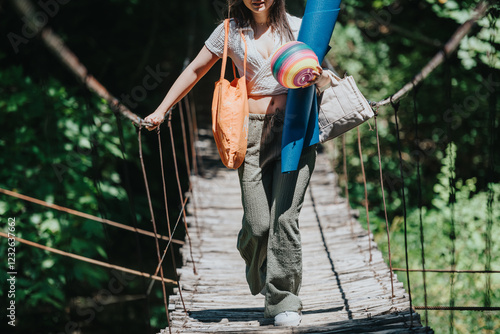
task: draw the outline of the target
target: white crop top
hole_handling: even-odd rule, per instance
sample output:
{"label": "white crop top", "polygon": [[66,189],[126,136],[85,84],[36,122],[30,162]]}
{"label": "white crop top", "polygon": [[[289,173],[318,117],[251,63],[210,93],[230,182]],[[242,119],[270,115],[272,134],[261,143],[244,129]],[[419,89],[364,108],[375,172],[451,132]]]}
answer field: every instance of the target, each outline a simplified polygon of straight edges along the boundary
{"label": "white crop top", "polygon": [[[247,90],[248,96],[271,95],[277,95],[287,93],[288,89],[279,84],[272,75],[271,68],[271,60],[272,56],[265,58],[259,52],[255,46],[254,31],[250,26],[241,28],[247,43]],[[243,63],[245,46],[233,19],[231,19],[230,24],[228,52],[228,56],[232,59],[238,70],[240,77],[243,73]],[[217,27],[206,41],[205,46],[213,53],[219,57],[223,56],[225,32],[224,23],[220,23]],[[302,19],[297,17],[287,14],[290,26],[295,39],[297,39]],[[281,39],[277,34],[273,34],[274,38],[274,45],[273,54],[282,44]]]}

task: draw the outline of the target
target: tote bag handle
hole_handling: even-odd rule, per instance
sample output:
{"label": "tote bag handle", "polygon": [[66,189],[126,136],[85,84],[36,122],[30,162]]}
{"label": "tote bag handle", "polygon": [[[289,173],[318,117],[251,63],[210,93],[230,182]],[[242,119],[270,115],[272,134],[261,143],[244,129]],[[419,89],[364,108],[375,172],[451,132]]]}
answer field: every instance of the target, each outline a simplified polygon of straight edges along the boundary
{"label": "tote bag handle", "polygon": [[[228,50],[228,45],[229,31],[230,19],[226,19],[224,22],[225,29],[225,33],[224,48],[222,61],[221,72],[220,80],[224,79],[225,75],[225,71],[227,62]],[[244,61],[244,71],[243,76],[246,76],[247,58],[247,45],[245,37],[242,31],[240,29],[240,34],[243,40],[245,46]],[[233,70],[234,76],[236,79],[236,72],[234,62],[233,63]]]}

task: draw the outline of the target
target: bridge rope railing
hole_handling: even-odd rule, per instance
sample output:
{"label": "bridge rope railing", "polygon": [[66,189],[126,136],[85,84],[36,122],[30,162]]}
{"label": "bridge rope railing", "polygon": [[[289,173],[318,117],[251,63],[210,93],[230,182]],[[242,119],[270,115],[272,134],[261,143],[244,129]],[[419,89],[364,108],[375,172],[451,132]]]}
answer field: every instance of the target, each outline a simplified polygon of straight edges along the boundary
{"label": "bridge rope railing", "polygon": [[[159,144],[165,208],[167,215],[168,237],[157,234],[156,226],[144,163],[142,159],[142,153],[141,132],[144,127],[150,125],[140,117],[136,115],[109,93],[94,77],[90,75],[85,67],[71,50],[65,46],[61,38],[48,27],[41,28],[34,23],[33,18],[34,9],[29,0],[11,0],[19,11],[39,34],[44,43],[65,66],[90,90],[108,102],[109,106],[138,126],[139,153],[153,226],[154,232],[145,231],[118,223],[38,200],[31,202],[49,207],[85,218],[94,220],[155,238],[158,264],[154,274],[149,274],[138,272],[136,274],[162,282],[163,297],[166,310],[167,321],[170,321],[166,299],[165,283],[179,285],[179,279],[173,280],[164,278],[162,266],[168,249],[173,253],[172,243],[182,244],[182,241],[172,239],[182,217],[185,224],[186,233],[189,243],[193,270],[196,272],[188,228],[185,208],[189,198],[193,189],[191,175],[191,168],[197,175],[197,158],[195,144],[197,137],[196,115],[190,108],[190,103],[187,97],[178,103],[181,115],[183,144],[189,182],[188,196],[184,196],[181,186],[177,160],[175,154],[175,146],[171,123],[171,110],[167,114],[177,182],[181,204],[179,216],[173,229],[170,225],[163,166],[163,157],[161,153],[161,139],[159,129],[157,133]],[[446,60],[447,56],[454,52],[463,38],[470,32],[476,21],[485,15],[488,9],[488,3],[482,0],[476,8],[472,17],[458,28],[440,52],[434,56],[424,68],[408,83],[388,98],[378,102],[370,102],[378,113],[378,108],[391,103],[395,111],[397,121],[397,103],[419,84],[433,71]],[[377,138],[379,168],[389,249],[389,262],[391,278],[392,296],[394,296],[393,279],[392,271],[406,271],[409,286],[409,272],[416,271],[426,272],[475,273],[500,273],[492,269],[481,271],[474,270],[438,269],[408,269],[406,237],[406,220],[405,224],[405,244],[406,268],[392,268],[388,219],[384,190],[379,137],[376,116],[375,121],[375,130]],[[17,240],[31,246],[47,250],[79,260],[97,264],[110,268],[133,271],[133,270],[112,265],[79,256],[50,248],[17,237]],[[188,123],[190,147],[188,149],[183,116],[184,109],[181,102],[184,102]],[[366,182],[366,176],[362,165],[365,194],[365,207],[369,218]],[[24,195],[18,196],[6,189],[2,193],[25,200],[30,197]],[[344,160],[344,175],[347,182],[347,173],[344,136],[343,142]],[[413,308],[428,310],[441,308],[437,306],[428,306],[426,301],[424,307],[417,306]],[[159,238],[168,241],[167,246],[160,253]],[[361,162],[363,162],[362,149],[358,130],[358,146]],[[445,309],[452,309],[461,310],[467,307],[452,306]],[[485,309],[498,310],[494,307],[484,308],[470,307],[469,309]],[[189,151],[191,151],[192,168],[189,163]],[[349,193],[346,185],[346,196],[349,204]],[[423,230],[421,230],[421,241],[423,245]],[[409,288],[410,302],[411,307],[411,292]],[[181,297],[185,312],[187,310]],[[151,290],[152,283],[148,289],[148,294]],[[177,266],[173,257],[173,266]],[[372,258],[370,245],[370,262]],[[414,111],[417,118],[416,105]],[[400,165],[402,158],[400,153]],[[157,276],[159,271],[161,277]],[[368,221],[368,230],[370,225]]]}
{"label": "bridge rope railing", "polygon": [[[175,268],[175,259],[172,244],[185,244],[179,240],[172,239],[181,217],[179,215],[173,231],[170,226],[165,184],[164,188],[165,204],[169,237],[157,235],[156,223],[153,212],[149,188],[142,155],[141,131],[143,127],[151,125],[132,112],[116,98],[94,77],[88,71],[78,58],[64,43],[61,38],[48,27],[40,27],[34,18],[36,12],[30,0],[13,0],[11,1],[22,17],[27,18],[26,22],[31,29],[37,32],[47,48],[55,55],[57,59],[69,69],[76,77],[81,82],[92,92],[106,101],[112,110],[119,113],[139,127],[138,135],[139,143],[139,155],[141,162],[154,232],[146,231],[70,209],[5,190],[4,194],[26,200],[71,214],[149,236],[154,237],[157,250],[158,266],[153,275],[142,274],[146,277],[151,277],[152,281],[161,279],[165,312],[169,323],[168,307],[166,297],[165,282],[178,284],[178,280],[168,280],[164,278],[162,264],[168,249],[171,249],[173,264]],[[185,209],[189,195],[185,197],[182,191],[176,157],[172,128],[170,126],[170,132],[174,162],[179,193],[182,205],[181,212],[185,225],[185,232],[190,242]],[[190,111],[190,105],[188,99],[184,99],[186,105],[188,122],[190,126],[191,156],[194,162],[194,172],[197,173],[196,158],[196,152],[193,139],[198,135],[192,130],[196,129],[196,117]],[[88,259],[58,250],[57,253],[74,259],[93,263],[112,268],[118,267],[95,260]],[[159,249],[158,238],[168,241],[162,256]],[[31,246],[45,249],[46,246],[23,240],[24,243]],[[185,155],[188,156],[188,151],[185,132],[183,134]],[[160,158],[161,156],[161,137],[158,131],[158,139],[160,146]],[[162,177],[164,182],[163,158],[161,162]],[[170,124],[171,111],[166,114]],[[188,167],[188,175],[191,183],[190,167]],[[152,285],[151,283],[146,294],[151,291]],[[129,272],[136,272],[127,268],[123,268]],[[193,188],[190,182],[189,191]],[[184,132],[184,122],[182,118],[182,124]],[[184,300],[181,298],[185,310]],[[156,276],[160,272],[160,277]],[[188,163],[189,159],[185,158]],[[191,254],[192,248],[190,243]]]}
{"label": "bridge rope railing", "polygon": [[[476,7],[471,18],[457,28],[455,32],[439,52],[415,75],[411,81],[406,84],[398,91],[386,99],[376,102],[370,101],[371,106],[376,110],[375,121],[375,128],[377,144],[380,175],[380,181],[388,244],[388,253],[391,278],[391,284],[392,296],[394,296],[393,275],[392,260],[391,255],[389,226],[385,196],[380,148],[380,142],[378,134],[377,119],[378,109],[383,106],[391,104],[397,113],[398,105],[398,101],[405,97],[407,94],[424,80],[439,66],[445,61],[447,57],[455,51],[464,37],[467,36],[478,20],[486,15],[490,6],[487,1],[481,1]],[[361,143],[358,128],[358,145],[363,181],[365,189],[365,199],[364,204],[366,212],[368,233],[370,234],[369,212],[367,196],[366,179],[361,149]],[[412,305],[410,282],[407,254],[407,237],[406,204],[403,203],[404,209],[405,247],[405,254],[407,267],[404,271],[406,272],[410,299],[410,308]],[[345,136],[342,137],[343,159],[343,168],[345,180],[345,195],[347,199],[347,205],[349,211],[349,192],[347,186],[347,172],[346,157]],[[427,310],[427,297],[425,279],[425,261],[422,260],[423,266],[425,304],[424,309]],[[402,158],[400,154],[400,160],[401,176],[404,185],[404,176],[402,170]],[[423,246],[423,231],[421,231],[421,240]],[[420,176],[420,167],[418,164],[417,172]],[[329,62],[325,63],[333,70],[333,68]],[[370,246],[370,263],[372,258]],[[421,196],[421,189],[419,188],[419,196]],[[403,202],[405,201],[405,196],[403,193]],[[425,315],[426,322],[428,317]],[[397,123],[397,114],[395,116]],[[397,131],[399,137],[399,128]],[[421,211],[421,202],[419,208]]]}
{"label": "bridge rope railing", "polygon": [[411,81],[405,84],[402,88],[392,95],[383,100],[376,102],[371,102],[372,107],[376,108],[393,103],[396,103],[421,82],[425,79],[439,66],[446,60],[446,57],[454,52],[460,44],[464,37],[468,35],[478,20],[484,17],[487,13],[490,6],[487,1],[481,1],[476,7],[471,18],[457,28],[455,32],[444,46],[442,50],[437,53],[422,69],[422,70],[415,75]]}
{"label": "bridge rope railing", "polygon": [[[157,233],[155,217],[151,197],[147,175],[143,158],[142,144],[141,135],[142,132],[140,128],[138,132],[139,151],[139,155],[146,192],[151,218],[151,220],[155,234]],[[163,301],[169,329],[171,328],[170,323],[170,319],[168,307],[167,296],[166,288],[164,283],[162,282]],[[159,264],[161,260],[160,248],[158,238],[155,238],[156,253],[157,255]],[[162,278],[164,277],[163,266],[161,266],[159,271]]]}
{"label": "bridge rope railing", "polygon": [[[159,126],[157,129],[158,137],[159,156],[161,169],[162,183],[164,202],[164,206],[166,218],[169,237],[172,239],[172,236],[177,226],[177,222],[174,227],[174,231],[172,232],[170,221],[170,217],[169,213],[168,204],[167,189],[165,179],[165,175],[163,161],[163,154],[162,149],[160,131]],[[155,275],[162,266],[162,263],[167,250],[170,249],[171,253],[171,259],[174,271],[174,274],[178,283],[178,286],[180,286],[179,282],[179,278],[177,274],[177,267],[173,245],[170,243],[168,243],[164,250],[163,255],[159,258],[159,262],[155,273]],[[182,289],[179,289],[180,296],[185,312],[187,312],[182,294]],[[181,202],[183,205],[181,213],[185,213],[185,205],[187,201]],[[185,146],[185,150],[187,151],[187,146]],[[152,287],[152,283],[149,290],[149,292]],[[180,218],[180,214],[178,220],[178,222]],[[175,153],[175,149],[173,152]]]}
{"label": "bridge rope railing", "polygon": [[[401,153],[402,152],[398,121],[399,101],[407,95],[410,91],[414,90],[415,137],[418,142],[418,115],[416,103],[417,86],[424,80],[440,65],[446,62],[448,58],[457,48],[461,41],[470,31],[478,20],[487,15],[490,5],[485,1],[481,1],[475,9],[472,17],[460,26],[444,46],[413,79],[394,94],[380,102],[369,102],[376,112],[375,118],[375,127],[380,175],[380,181],[386,226],[388,246],[388,254],[391,277],[392,296],[394,296],[392,271],[405,271],[409,295],[410,308],[425,310],[426,328],[428,324],[427,310],[489,311],[497,311],[499,307],[493,307],[486,301],[484,307],[454,306],[454,280],[452,276],[450,287],[450,306],[428,306],[425,272],[463,273],[482,273],[486,274],[499,273],[499,271],[491,270],[491,266],[488,262],[485,270],[455,270],[456,261],[452,258],[452,268],[444,270],[425,269],[424,244],[424,236],[422,216],[420,161],[417,159],[418,202],[420,234],[422,269],[409,269],[408,254],[406,200],[404,175],[402,166],[403,160]],[[379,137],[377,123],[378,111],[379,107],[390,104],[395,112],[396,128],[398,143],[400,173],[403,208],[405,255],[406,268],[393,268],[390,244],[390,235],[384,187]],[[424,306],[413,306],[409,273],[413,271],[422,272],[424,289]],[[344,177],[346,181],[345,188],[345,194],[349,211],[349,192],[347,186],[346,149],[345,144],[345,135],[342,139]],[[366,195],[366,182],[362,154],[360,154],[360,161],[362,177],[365,189],[365,197],[364,204],[366,211],[367,227],[370,232],[368,203]],[[491,255],[489,249],[491,249],[491,226],[486,234],[486,251],[489,255],[488,260],[491,261]],[[486,295],[491,296],[491,283],[487,278]],[[450,186],[450,198],[454,198],[454,186]],[[492,206],[492,188],[490,187],[489,205]],[[450,328],[453,324],[453,313],[450,313]],[[358,130],[358,147],[361,151],[359,132]],[[452,222],[453,220],[453,203],[449,203],[452,208]],[[493,136],[494,131],[490,129],[490,135]],[[450,179],[450,185],[454,185],[454,181]],[[490,121],[490,125],[494,125],[494,121]],[[447,101],[452,101],[449,95]],[[494,110],[493,106],[489,109]]]}
{"label": "bridge rope railing", "polygon": [[169,279],[131,269],[126,267],[114,265],[109,263],[93,259],[79,255],[67,252],[51,247],[39,244],[16,236],[10,233],[0,232],[0,237],[7,239],[14,239],[19,242],[27,245],[33,247],[37,248],[53,253],[57,254],[77,260],[101,266],[107,268],[116,270],[128,273],[135,275],[144,277],[170,284],[177,285],[176,281]]}
{"label": "bridge rope railing", "polygon": [[[6,189],[0,188],[0,193],[13,197],[49,208],[63,212],[86,219],[98,222],[119,228],[125,230],[143,235],[150,237],[156,237],[166,241],[170,241],[171,236],[165,236],[141,229],[99,217],[86,213],[44,201],[28,196],[12,191]],[[172,242],[179,245],[184,245],[185,243],[183,240],[172,239]]]}
{"label": "bridge rope railing", "polygon": [[[399,108],[399,102],[394,103],[391,99],[391,104],[394,110],[395,116],[396,136],[398,147],[399,164],[400,176],[402,185],[401,189],[402,195],[403,219],[404,225],[404,245],[405,259],[406,269],[409,269],[408,250],[408,235],[407,228],[408,230],[407,213],[407,209],[405,189],[405,179],[403,169],[402,147],[401,143],[398,112]],[[413,305],[409,272],[407,270],[407,286],[409,299],[410,309],[412,309]],[[412,323],[412,318],[413,314],[411,311],[410,316],[410,323]]]}
{"label": "bridge rope railing", "polygon": [[[419,153],[416,157],[417,190],[417,199],[419,226],[421,259],[423,272],[422,273],[424,295],[425,321],[426,327],[428,327],[428,308],[427,288],[425,256],[425,248],[424,246],[425,242],[424,238],[423,215],[422,187],[421,176],[421,170],[420,157]],[[413,112],[415,128],[415,137],[418,145],[420,139],[419,126],[419,115],[417,105],[417,97],[418,87],[413,88]],[[409,270],[408,265],[406,269],[406,274],[409,275]]]}
{"label": "bridge rope railing", "polygon": [[139,126],[146,126],[151,125],[134,113],[109,92],[88,70],[80,61],[78,57],[67,47],[61,37],[54,33],[50,27],[44,25],[40,25],[36,18],[37,11],[30,0],[10,0],[21,16],[26,19],[25,21],[31,31],[38,35],[46,46],[60,62],[68,68],[72,74],[92,92],[106,101],[111,108],[120,112],[123,116]]}

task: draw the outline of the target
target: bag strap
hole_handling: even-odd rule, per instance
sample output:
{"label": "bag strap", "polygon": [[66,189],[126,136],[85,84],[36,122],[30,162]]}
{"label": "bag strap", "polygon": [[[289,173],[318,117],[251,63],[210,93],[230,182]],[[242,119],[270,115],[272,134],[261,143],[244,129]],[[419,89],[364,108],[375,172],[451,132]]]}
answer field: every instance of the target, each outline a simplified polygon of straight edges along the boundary
{"label": "bag strap", "polygon": [[[224,79],[226,66],[227,62],[228,49],[229,27],[230,23],[230,19],[226,19],[224,22],[225,30],[225,36],[224,47],[223,56],[222,61],[223,59],[221,70],[221,75],[220,80]],[[243,76],[246,76],[247,58],[247,45],[245,37],[242,31],[240,29],[240,34],[242,38],[245,45],[244,62],[244,72]],[[233,70],[234,76],[236,79],[236,71],[235,66],[233,61]]]}
{"label": "bag strap", "polygon": [[225,75],[225,70],[227,61],[228,45],[229,24],[229,19],[224,20],[225,34],[224,47],[223,54],[221,70],[221,73],[220,80],[223,80]]}
{"label": "bag strap", "polygon": [[331,80],[330,86],[335,86],[339,85],[339,84],[342,79],[339,77],[332,71],[328,69],[325,69],[326,73],[327,73]]}

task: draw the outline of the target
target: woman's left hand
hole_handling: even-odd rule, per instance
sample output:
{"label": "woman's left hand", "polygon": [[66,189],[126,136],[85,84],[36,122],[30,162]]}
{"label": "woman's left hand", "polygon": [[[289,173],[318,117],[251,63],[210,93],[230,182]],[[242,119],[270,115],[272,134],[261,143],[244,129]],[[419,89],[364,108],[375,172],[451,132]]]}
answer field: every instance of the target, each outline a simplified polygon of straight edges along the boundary
{"label": "woman's left hand", "polygon": [[323,71],[323,69],[319,66],[317,66],[317,70],[312,72],[314,75],[313,79],[309,81],[309,83],[304,86],[301,87],[303,88],[308,87],[315,84],[319,87],[321,87],[327,85],[330,80],[330,78],[327,73]]}

